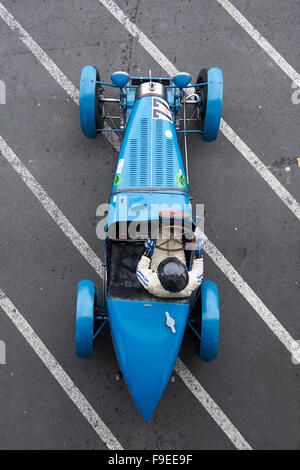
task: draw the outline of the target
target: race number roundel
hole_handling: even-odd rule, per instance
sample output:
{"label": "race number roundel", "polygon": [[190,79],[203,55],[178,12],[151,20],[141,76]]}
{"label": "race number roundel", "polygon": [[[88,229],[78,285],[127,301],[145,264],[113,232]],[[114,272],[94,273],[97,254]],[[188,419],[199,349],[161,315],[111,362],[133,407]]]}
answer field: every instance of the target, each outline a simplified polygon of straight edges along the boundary
{"label": "race number roundel", "polygon": [[120,174],[116,174],[114,178],[114,184],[115,186],[119,185],[122,179],[122,175]]}
{"label": "race number roundel", "polygon": [[178,186],[182,188],[186,186],[186,179],[184,175],[179,171],[175,176],[175,182],[177,185]]}

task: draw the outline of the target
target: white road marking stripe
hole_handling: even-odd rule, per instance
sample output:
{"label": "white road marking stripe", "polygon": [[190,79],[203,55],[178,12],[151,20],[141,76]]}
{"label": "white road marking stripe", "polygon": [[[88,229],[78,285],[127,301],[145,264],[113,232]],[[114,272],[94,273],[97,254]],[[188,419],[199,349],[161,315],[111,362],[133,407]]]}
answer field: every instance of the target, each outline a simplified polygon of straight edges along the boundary
{"label": "white road marking stripe", "polygon": [[272,59],[291,80],[300,88],[300,75],[278,52],[254,27],[240,12],[229,0],[217,0],[219,3],[232,17],[251,37]]}
{"label": "white road marking stripe", "polygon": [[[76,248],[101,278],[103,278],[104,270],[103,264],[101,260],[68,220],[50,197],[8,145],[4,139],[0,135],[0,151],[4,157],[21,177],[24,182],[43,206],[44,208]],[[203,232],[204,244],[204,250],[211,258],[219,268],[250,304],[291,354],[300,361],[300,346],[292,337],[239,274],[230,263],[207,237]]]}
{"label": "white road marking stripe", "polygon": [[[300,205],[296,200],[275,177],[255,154],[250,149],[226,122],[222,118],[220,130],[232,145],[240,152],[283,202],[293,213],[300,221]],[[123,25],[132,36],[136,37],[138,41],[142,46],[171,77],[178,73],[177,69],[140,29],[136,26],[112,0],[98,0],[102,5],[109,10],[112,15]]]}
{"label": "white road marking stripe", "polygon": [[[19,159],[1,136],[0,137],[0,151],[4,157],[18,173],[24,182],[37,198],[48,213],[67,236],[80,253],[95,270],[100,277],[103,277],[103,269],[102,262],[94,252],[71,224],[37,181],[25,166]],[[206,402],[199,401],[209,411],[206,406]],[[198,382],[198,388],[202,390],[202,386]]]}
{"label": "white road marking stripe", "polygon": [[[103,275],[103,271],[102,262],[69,222],[56,205],[14,153],[6,143],[2,137],[0,137],[0,149],[2,154],[18,173],[29,188],[41,203],[45,209],[82,255],[95,270],[101,278]],[[294,357],[300,358],[300,346],[291,338],[289,334],[251,289],[231,265],[204,234],[205,244],[205,250],[212,259],[222,271],[231,281],[272,330],[277,337],[281,340]],[[206,407],[206,401],[200,401],[201,404]],[[199,384],[200,389],[202,389],[201,385]],[[188,388],[194,393],[190,387]]]}
{"label": "white road marking stripe", "polygon": [[203,406],[238,450],[252,450],[252,448],[224,413],[206,391],[181,360],[178,358],[174,369],[175,371],[196,398]]}
{"label": "white road marking stripe", "polygon": [[[0,135],[0,151],[6,159],[18,173],[29,188],[41,203],[45,209],[82,255],[95,270],[100,277],[103,277],[103,269],[101,261],[60,210],[40,185],[7,144]],[[73,99],[77,105],[79,104],[78,95],[78,91],[52,61],[22,27],[7,11],[0,2],[0,15],[12,29],[16,29],[20,32],[21,36],[27,38],[25,43],[37,58],[43,58],[41,62],[55,79],[67,92]],[[120,147],[119,140],[113,139],[111,143],[118,151]],[[195,380],[194,384],[203,390],[203,394],[206,393],[198,382]],[[201,403],[206,406],[206,402]],[[214,403],[212,399],[210,403]],[[235,432],[239,435],[238,431]]]}
{"label": "white road marking stripe", "polygon": [[291,354],[295,356],[300,362],[300,346],[298,343],[290,334],[256,294],[229,262],[207,237],[205,234],[203,234],[205,251],[224,274],[232,283],[241,294],[248,302],[266,324]]}
{"label": "white road marking stripe", "polygon": [[[75,86],[65,75],[45,52],[21,25],[14,18],[3,5],[0,1],[0,16],[12,30],[18,33],[20,39],[36,58],[45,68],[61,87],[64,89],[77,105],[79,105],[79,91]],[[116,133],[111,132],[107,132],[103,134],[107,140],[111,143],[114,148],[118,151],[120,150],[120,142]],[[109,127],[105,122],[105,128]]]}
{"label": "white road marking stripe", "polygon": [[109,10],[112,15],[122,24],[133,37],[137,38],[138,43],[142,46],[165,71],[172,77],[178,73],[177,69],[169,60],[141,30],[129,19],[121,9],[114,1],[110,0],[98,0],[105,8]]}
{"label": "white road marking stripe", "polygon": [[[57,210],[57,214],[62,215],[62,221],[67,223],[58,224],[63,231],[66,234],[69,233],[68,237],[74,245],[102,278],[103,269],[101,260],[97,256],[90,247],[86,244],[91,249],[87,251],[89,256],[85,256],[85,250],[80,250],[78,246],[74,242],[70,236],[72,233],[72,228],[75,232],[85,244],[86,243],[57,207]],[[33,182],[32,187],[36,186],[42,190],[41,194],[46,197],[46,201],[50,201],[50,209],[53,203],[56,206],[52,199],[48,197],[46,193],[35,179],[7,145],[1,137],[1,141],[7,146],[7,150],[9,150],[8,155],[10,154],[12,162],[12,165],[21,176],[29,176],[29,178],[25,178],[24,181],[27,185],[29,187],[26,180]],[[21,39],[25,36],[30,38],[27,32],[22,28],[20,24],[13,19],[12,15],[10,15],[0,2],[0,15],[5,22],[14,30],[16,29],[19,31]],[[68,79],[62,81],[63,76],[66,79],[65,75],[56,74],[55,76],[50,72],[51,74],[56,80],[68,93],[73,99],[77,105],[78,103],[78,90],[75,89],[76,93],[72,96],[71,91],[74,86]],[[60,71],[50,58],[42,50],[32,38],[29,42],[34,48],[35,51],[42,51],[43,53],[41,57],[47,60],[45,63],[41,62],[48,71],[48,67],[54,70]],[[172,75],[176,73],[177,69],[169,62],[167,58],[164,58],[165,65],[169,67],[169,74]],[[152,45],[152,57],[160,59],[162,54],[160,52],[150,41],[150,45]],[[145,35],[138,30],[136,32],[133,27],[134,36],[138,35],[141,45],[144,40],[149,41]],[[49,212],[43,203],[43,197],[39,198],[39,191],[35,192],[34,193],[50,215],[56,221],[55,213]],[[112,144],[118,151],[120,147],[119,142],[113,139]],[[133,24],[125,16],[125,22],[129,21],[129,29]],[[65,87],[66,85],[70,85],[69,92]],[[65,225],[68,228],[67,233],[64,230]],[[28,48],[27,42],[23,41],[24,43]],[[219,268],[224,272],[220,265],[218,264]],[[39,57],[32,51],[34,54],[39,60]],[[98,268],[95,267],[95,261]],[[53,63],[54,67],[50,67]],[[212,257],[209,251],[208,254]],[[171,71],[173,67],[173,73]],[[297,352],[300,350],[300,346]]]}
{"label": "white road marking stripe", "polygon": [[79,94],[76,88],[41,48],[27,32],[14,18],[3,5],[0,1],[0,16],[12,30],[18,33],[21,40],[37,59],[46,69],[50,74],[62,87],[75,102],[79,105]]}
{"label": "white road marking stripe", "polygon": [[[300,354],[300,350],[299,346],[276,318],[267,308],[254,292],[213,244],[205,237],[206,241],[205,250],[222,271],[242,294],[251,305],[290,352],[295,351],[298,356]],[[228,140],[233,144],[264,179],[287,206],[296,216],[300,221],[300,205],[265,166],[261,161],[240,138],[226,122],[222,120],[220,129]],[[179,73],[177,69],[139,29],[112,0],[99,0],[113,15],[133,36],[138,38],[138,41],[170,76]]]}
{"label": "white road marking stripe", "polygon": [[85,418],[108,448],[112,450],[123,450],[123,447],[104,423],[90,404],[57,361],[29,324],[5,294],[0,288],[0,306],[19,331],[54,377]]}
{"label": "white road marking stripe", "polygon": [[0,151],[4,157],[19,175],[27,186],[40,202],[48,213],[63,232],[70,240],[76,248],[94,269],[100,277],[103,277],[104,270],[102,261],[97,256],[95,253],[60,210],[52,199],[51,199],[43,188],[16,155],[8,145],[4,139],[0,136]]}
{"label": "white road marking stripe", "polygon": [[246,144],[222,118],[221,120],[220,129],[224,135],[232,144],[245,158],[253,167],[277,195],[288,208],[294,213],[298,220],[300,220],[300,205],[297,201],[277,179],[271,172],[262,162],[256,155]]}

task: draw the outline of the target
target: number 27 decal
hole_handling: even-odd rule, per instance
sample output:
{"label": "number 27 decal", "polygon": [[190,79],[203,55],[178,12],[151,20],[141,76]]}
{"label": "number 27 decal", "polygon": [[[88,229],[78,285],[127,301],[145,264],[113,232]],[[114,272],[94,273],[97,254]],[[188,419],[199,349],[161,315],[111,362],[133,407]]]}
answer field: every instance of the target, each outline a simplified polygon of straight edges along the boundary
{"label": "number 27 decal", "polygon": [[170,122],[173,122],[172,116],[168,105],[164,100],[154,97],[152,99],[152,119],[162,119],[166,120]]}

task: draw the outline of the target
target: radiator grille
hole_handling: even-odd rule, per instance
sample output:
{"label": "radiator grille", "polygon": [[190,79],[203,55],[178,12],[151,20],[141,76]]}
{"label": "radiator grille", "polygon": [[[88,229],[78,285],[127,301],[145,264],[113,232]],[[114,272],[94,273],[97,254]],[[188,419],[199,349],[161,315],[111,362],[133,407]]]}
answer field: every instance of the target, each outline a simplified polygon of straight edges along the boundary
{"label": "radiator grille", "polygon": [[[152,183],[153,187],[174,187],[175,183],[175,171],[178,165],[178,159],[174,143],[172,138],[165,136],[165,124],[163,120],[157,119],[153,121],[152,164]],[[127,183],[130,187],[137,188],[150,187],[151,155],[151,144],[150,140],[151,136],[150,121],[147,117],[140,120],[135,132],[136,137],[131,138],[128,143],[129,147],[126,157],[129,161],[129,173]],[[126,184],[125,179],[122,184]]]}
{"label": "radiator grille", "polygon": [[140,140],[141,144],[140,151],[140,166],[139,179],[140,187],[147,187],[148,185],[148,180],[149,176],[148,171],[148,156],[149,152],[148,135],[148,119],[146,118],[142,118],[141,121],[141,125],[140,129],[141,135],[140,134],[141,139]]}
{"label": "radiator grille", "polygon": [[154,164],[154,174],[155,176],[154,185],[158,187],[162,187],[164,182],[163,180],[164,176],[163,159],[163,130],[162,121],[157,119],[156,124],[156,135],[155,150],[155,154],[156,158]]}
{"label": "radiator grille", "polygon": [[166,139],[167,147],[167,152],[166,171],[166,186],[174,186],[174,158],[173,143],[172,139],[167,138],[169,139]]}
{"label": "radiator grille", "polygon": [[137,187],[138,167],[138,139],[131,139],[130,144],[130,148],[129,169],[129,181],[130,187]]}

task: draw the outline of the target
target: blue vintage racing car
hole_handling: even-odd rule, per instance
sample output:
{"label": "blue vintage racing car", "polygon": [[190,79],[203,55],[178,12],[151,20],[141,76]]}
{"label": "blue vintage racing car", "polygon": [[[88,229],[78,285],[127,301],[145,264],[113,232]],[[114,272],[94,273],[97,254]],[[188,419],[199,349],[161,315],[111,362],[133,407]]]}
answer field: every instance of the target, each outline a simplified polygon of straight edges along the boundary
{"label": "blue vintage racing car", "polygon": [[[174,234],[174,229],[185,243],[178,248],[188,268],[192,265],[195,252],[192,248],[197,228],[197,220],[193,215],[188,183],[188,166],[186,136],[190,133],[199,133],[204,141],[214,141],[217,137],[221,117],[223,93],[223,76],[220,68],[201,69],[195,84],[191,85],[191,76],[182,72],[171,78],[149,77],[130,77],[126,72],[114,72],[109,83],[101,81],[99,73],[94,66],[87,66],[82,69],[80,84],[80,120],[83,133],[87,138],[95,138],[102,132],[120,132],[123,137],[114,176],[105,231],[105,279],[103,291],[99,293],[93,282],[86,280],[79,282],[77,293],[76,326],[76,353],[79,358],[88,358],[92,357],[95,338],[105,325],[109,324],[119,366],[132,398],[145,422],[150,419],[170,379],[180,349],[186,326],[190,326],[196,335],[199,355],[205,362],[217,358],[219,338],[219,298],[216,283],[205,279],[189,297],[162,298],[149,292],[138,277],[136,270],[149,239],[156,239],[165,226]],[[107,99],[103,91],[108,87],[116,89],[117,97]],[[116,116],[109,114],[108,107],[118,105],[120,115]],[[184,144],[185,164],[182,157],[178,141],[182,134]],[[110,119],[113,125],[107,126]],[[188,118],[191,109],[193,114]]]}

